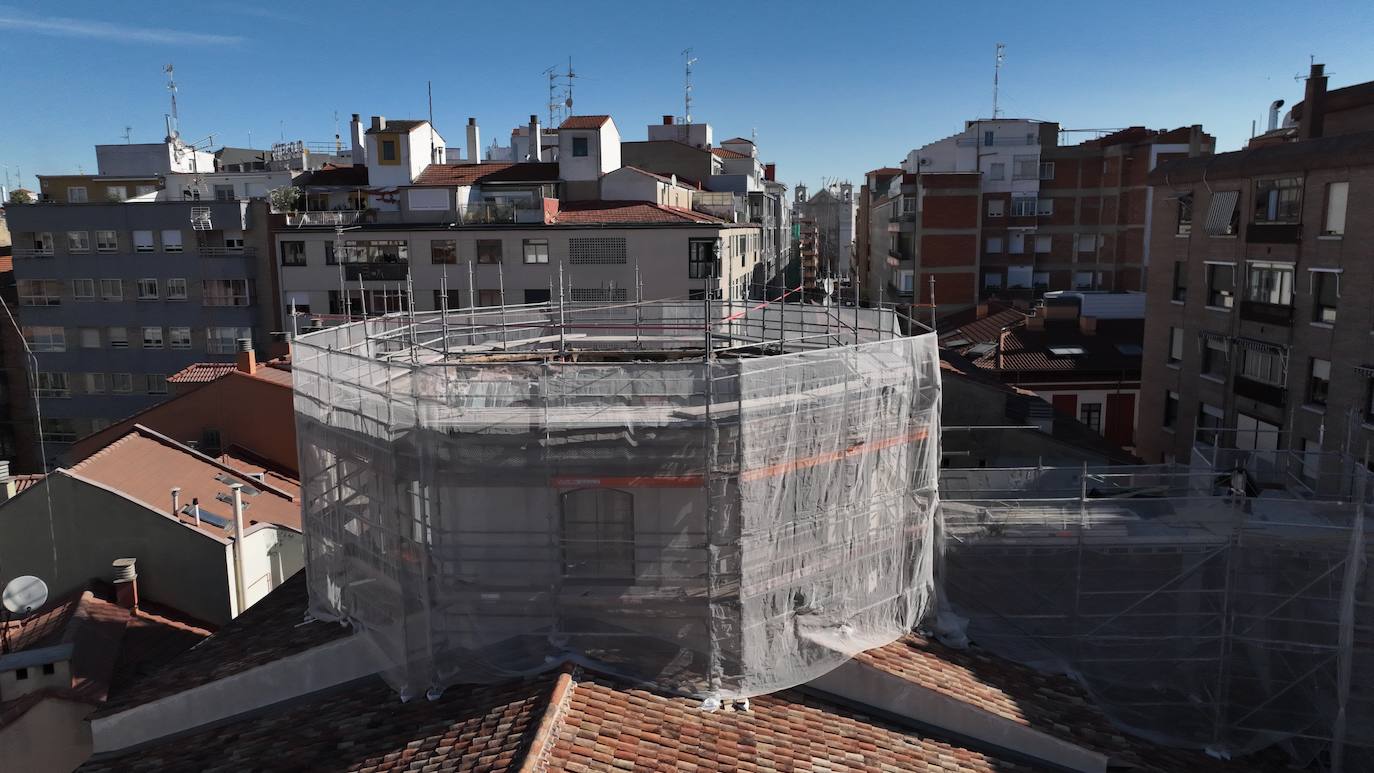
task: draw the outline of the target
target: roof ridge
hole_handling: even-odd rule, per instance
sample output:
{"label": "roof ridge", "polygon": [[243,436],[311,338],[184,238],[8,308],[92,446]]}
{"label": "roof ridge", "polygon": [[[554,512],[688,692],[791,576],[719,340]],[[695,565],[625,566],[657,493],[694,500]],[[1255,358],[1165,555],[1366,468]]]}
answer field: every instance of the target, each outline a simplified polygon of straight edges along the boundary
{"label": "roof ridge", "polygon": [[577,683],[576,678],[582,674],[579,666],[565,663],[549,695],[549,702],[536,727],[525,755],[516,773],[533,773],[546,770],[548,761],[559,738],[558,729],[565,716]]}

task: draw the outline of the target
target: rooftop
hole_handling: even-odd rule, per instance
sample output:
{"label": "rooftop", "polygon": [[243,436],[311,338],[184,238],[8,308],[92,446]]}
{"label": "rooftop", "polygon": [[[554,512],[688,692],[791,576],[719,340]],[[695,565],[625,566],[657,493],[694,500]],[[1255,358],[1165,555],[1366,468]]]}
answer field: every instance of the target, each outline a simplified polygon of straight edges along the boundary
{"label": "rooftop", "polygon": [[344,187],[367,186],[369,180],[367,167],[363,165],[353,166],[338,166],[330,164],[326,164],[318,170],[307,171],[295,177],[292,183],[295,187]]}
{"label": "rooftop", "polygon": [[1149,183],[1153,185],[1168,185],[1213,180],[1243,178],[1267,174],[1315,169],[1374,165],[1374,130],[1360,133],[1337,135],[1299,141],[1265,144],[1227,153],[1178,159],[1161,164],[1149,174]]}
{"label": "rooftop", "polygon": [[727,224],[726,220],[692,210],[640,201],[625,201],[602,200],[592,201],[562,202],[551,223],[557,225],[623,225],[646,224],[684,224],[717,225]]}
{"label": "rooftop", "polygon": [[475,164],[431,164],[416,178],[415,185],[431,185],[460,186],[499,183],[534,183],[557,182],[559,178],[559,164],[547,162],[486,162]]}
{"label": "rooftop", "polygon": [[719,157],[737,159],[746,158],[750,158],[749,155],[721,147],[711,148],[711,153]]}
{"label": "rooftop", "polygon": [[579,116],[570,116],[563,121],[558,128],[560,129],[598,129],[612,119],[609,115],[583,115]]}
{"label": "rooftop", "polygon": [[419,127],[428,123],[426,120],[418,119],[387,119],[384,126],[380,128],[373,128],[369,125],[365,134],[392,133],[408,133],[413,131]]}

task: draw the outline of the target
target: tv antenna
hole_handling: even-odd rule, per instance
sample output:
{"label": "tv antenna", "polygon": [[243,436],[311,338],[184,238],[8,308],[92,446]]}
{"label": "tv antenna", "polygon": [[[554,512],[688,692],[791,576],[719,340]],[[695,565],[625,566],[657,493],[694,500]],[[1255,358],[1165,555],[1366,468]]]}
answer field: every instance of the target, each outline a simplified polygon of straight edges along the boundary
{"label": "tv antenna", "polygon": [[[1294,76],[1294,82],[1302,82],[1307,80],[1310,76],[1309,74],[1299,73]],[[1315,64],[1315,54],[1309,54],[1309,69]],[[1322,73],[1325,75],[1330,75],[1333,73]]]}
{"label": "tv antenna", "polygon": [[123,138],[125,139],[126,144],[131,144],[131,139],[132,127],[127,125],[124,128]]}
{"label": "tv antenna", "polygon": [[551,127],[557,125],[557,114],[561,107],[557,94],[557,79],[559,75],[556,67],[551,66],[541,72],[547,78],[548,96],[547,108],[548,110],[548,120]]}
{"label": "tv antenna", "polygon": [[684,58],[684,113],[683,120],[686,125],[691,125],[692,121],[691,111],[692,97],[692,65],[699,60],[691,56],[692,48],[683,49],[682,54]]}
{"label": "tv antenna", "polygon": [[167,89],[170,93],[170,102],[171,110],[168,121],[168,136],[174,138],[179,136],[179,121],[177,103],[177,88],[174,78],[174,65],[171,63],[165,64],[163,70],[167,77]]}
{"label": "tv antenna", "polygon": [[[8,583],[0,594],[6,614],[6,618],[13,616],[23,617],[40,608],[48,601],[48,590],[46,584],[38,577],[25,575],[15,578]],[[0,656],[9,652],[8,634],[8,625],[4,625],[0,630]]]}
{"label": "tv antenna", "polygon": [[995,56],[994,83],[993,88],[993,103],[992,118],[996,119],[1000,116],[999,101],[1000,70],[1003,64],[1005,57],[1005,43],[996,43]]}
{"label": "tv antenna", "polygon": [[568,69],[565,75],[567,80],[565,94],[566,96],[564,104],[567,111],[566,115],[570,117],[573,113],[573,107],[574,79],[578,77],[573,68],[572,57],[568,57]]}

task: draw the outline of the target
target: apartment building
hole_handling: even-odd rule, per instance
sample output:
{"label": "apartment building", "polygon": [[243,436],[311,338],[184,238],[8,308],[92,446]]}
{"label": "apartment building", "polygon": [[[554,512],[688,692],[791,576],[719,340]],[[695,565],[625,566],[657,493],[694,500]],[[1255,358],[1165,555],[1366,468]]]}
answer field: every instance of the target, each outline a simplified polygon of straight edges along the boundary
{"label": "apartment building", "polygon": [[1374,81],[1329,91],[1322,65],[1313,65],[1303,100],[1292,107],[1283,125],[1252,140],[1244,150],[1165,163],[1149,175],[1155,187],[1141,412],[1140,451],[1148,460],[1188,460],[1196,447],[1209,456],[1219,447],[1274,451],[1267,458],[1314,487],[1323,473],[1324,455],[1344,449],[1357,456],[1374,436],[1374,360],[1369,351],[1374,322],[1374,270],[1368,247],[1374,236],[1374,138]]}
{"label": "apartment building", "polygon": [[1212,152],[1214,141],[1197,126],[1163,132],[1133,126],[1068,146],[1060,140],[1075,133],[1054,123],[1023,118],[969,121],[962,132],[911,151],[900,168],[886,167],[869,172],[861,189],[860,275],[864,296],[929,302],[929,279],[935,278],[936,301],[941,314],[970,309],[985,299],[1027,304],[1047,290],[1141,290],[1149,249],[1152,194],[1146,176],[1162,161]]}
{"label": "apartment building", "polygon": [[818,272],[823,287],[836,278],[850,277],[854,267],[854,246],[858,204],[854,197],[853,185],[847,181],[827,185],[815,193],[808,195],[807,185],[796,185],[793,206],[793,217],[809,219],[815,225],[817,238],[815,246]]}

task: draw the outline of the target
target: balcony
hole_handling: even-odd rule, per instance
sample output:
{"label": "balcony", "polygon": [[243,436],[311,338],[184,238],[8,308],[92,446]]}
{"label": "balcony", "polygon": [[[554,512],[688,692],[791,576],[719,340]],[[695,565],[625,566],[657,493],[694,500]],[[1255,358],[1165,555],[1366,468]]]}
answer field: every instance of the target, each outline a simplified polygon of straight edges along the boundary
{"label": "balcony", "polygon": [[1252,244],[1297,244],[1301,238],[1301,224],[1273,223],[1251,223],[1246,229],[1246,241]]}
{"label": "balcony", "polygon": [[346,281],[405,281],[409,273],[408,263],[363,263],[345,264],[344,268]]}
{"label": "balcony", "polygon": [[286,218],[287,225],[293,227],[301,227],[322,226],[326,227],[351,225],[357,222],[364,214],[364,210],[338,210],[331,211],[295,212],[287,213]]}
{"label": "balcony", "polygon": [[200,257],[213,258],[256,258],[256,247],[239,247],[235,248],[210,246],[197,247],[197,252]]}
{"label": "balcony", "polygon": [[1240,307],[1240,315],[1243,320],[1287,327],[1291,327],[1293,318],[1293,306],[1254,301],[1243,300]]}
{"label": "balcony", "polygon": [[1238,375],[1234,380],[1234,391],[1239,396],[1254,400],[1261,403],[1282,408],[1285,404],[1286,390],[1282,387],[1252,380]]}
{"label": "balcony", "polygon": [[53,257],[54,253],[53,248],[14,248],[12,253],[14,258],[36,258]]}

